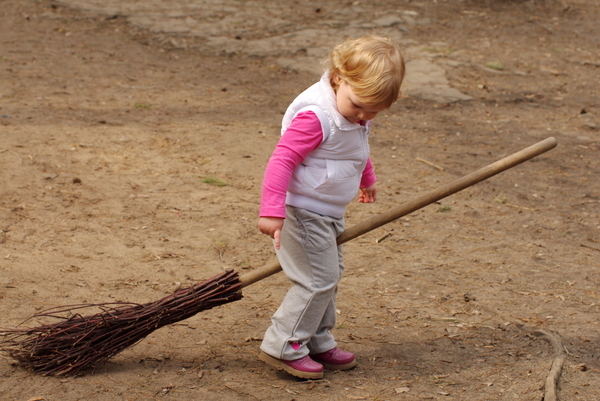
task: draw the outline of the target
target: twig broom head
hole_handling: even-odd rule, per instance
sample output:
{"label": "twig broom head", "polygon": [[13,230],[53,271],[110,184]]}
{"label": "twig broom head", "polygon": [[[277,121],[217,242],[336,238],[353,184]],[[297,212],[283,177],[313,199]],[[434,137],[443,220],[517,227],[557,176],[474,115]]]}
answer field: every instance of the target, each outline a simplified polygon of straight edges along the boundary
{"label": "twig broom head", "polygon": [[[26,368],[45,375],[76,375],[84,369],[94,368],[123,350],[135,344],[157,329],[186,319],[204,310],[241,299],[241,285],[238,275],[235,271],[227,271],[193,286],[181,289],[171,295],[157,301],[145,304],[121,303],[109,303],[90,305],[76,305],[45,310],[28,319],[47,317],[58,318],[62,321],[30,328],[20,328],[0,331],[5,338],[0,341],[0,350],[6,353]],[[102,311],[85,317],[80,313],[73,313],[90,307],[97,307]],[[63,317],[67,312],[71,317]]]}

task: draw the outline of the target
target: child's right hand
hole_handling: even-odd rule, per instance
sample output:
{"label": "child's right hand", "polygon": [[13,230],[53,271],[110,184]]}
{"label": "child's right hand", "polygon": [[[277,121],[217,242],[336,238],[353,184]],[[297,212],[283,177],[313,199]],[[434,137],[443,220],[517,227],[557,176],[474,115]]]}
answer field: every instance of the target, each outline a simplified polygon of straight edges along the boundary
{"label": "child's right hand", "polygon": [[260,217],[257,225],[261,233],[268,235],[274,240],[275,249],[280,250],[280,235],[284,222],[284,218],[272,217]]}

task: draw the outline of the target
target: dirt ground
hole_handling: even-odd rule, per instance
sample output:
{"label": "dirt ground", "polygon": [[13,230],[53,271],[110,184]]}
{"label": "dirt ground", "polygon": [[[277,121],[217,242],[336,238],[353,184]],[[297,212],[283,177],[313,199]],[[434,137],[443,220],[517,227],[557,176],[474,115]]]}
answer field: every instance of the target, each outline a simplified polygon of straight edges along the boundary
{"label": "dirt ground", "polygon": [[[600,308],[600,110],[599,5],[595,0],[535,1],[427,1],[401,3],[428,21],[402,34],[446,66],[450,84],[474,99],[444,104],[407,95],[375,121],[370,148],[379,180],[379,200],[372,205],[352,204],[346,213],[348,226],[401,204],[548,137],[556,137],[558,148],[346,244],[346,273],[340,285],[337,338],[343,347],[356,353],[360,366],[348,372],[327,372],[321,381],[300,381],[273,370],[257,359],[260,339],[289,284],[282,273],[245,288],[243,300],[205,312],[156,332],[94,371],[79,377],[44,377],[25,370],[6,356],[0,357],[1,400],[323,400],[542,400],[556,349],[540,335],[540,329],[563,342],[565,359],[557,390],[561,400],[600,400],[600,346],[598,313]],[[278,139],[281,116],[291,99],[316,79],[314,74],[281,67],[271,58],[203,51],[202,43],[178,49],[162,36],[134,27],[123,18],[81,12],[46,1],[3,0],[0,21],[0,328],[14,328],[30,315],[53,306],[116,301],[151,302],[231,267],[242,273],[263,266],[274,258],[270,241],[255,229],[263,168]],[[282,2],[305,24],[352,6],[346,2]],[[400,2],[382,0],[362,12],[380,14]],[[256,18],[266,18],[263,7],[256,7]]]}

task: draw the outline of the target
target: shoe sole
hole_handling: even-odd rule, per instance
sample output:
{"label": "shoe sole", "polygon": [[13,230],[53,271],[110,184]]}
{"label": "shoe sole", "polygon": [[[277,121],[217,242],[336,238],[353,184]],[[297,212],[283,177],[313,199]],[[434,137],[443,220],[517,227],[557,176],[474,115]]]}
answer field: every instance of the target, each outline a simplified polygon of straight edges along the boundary
{"label": "shoe sole", "polygon": [[259,355],[259,359],[278,370],[284,370],[288,373],[296,377],[307,379],[319,379],[323,378],[323,372],[304,372],[293,368],[281,361],[261,351]]}
{"label": "shoe sole", "polygon": [[355,360],[352,361],[348,363],[339,365],[330,364],[316,359],[317,358],[313,358],[315,361],[323,365],[324,368],[330,370],[338,370],[342,371],[349,370],[353,368],[357,365],[357,361]]}

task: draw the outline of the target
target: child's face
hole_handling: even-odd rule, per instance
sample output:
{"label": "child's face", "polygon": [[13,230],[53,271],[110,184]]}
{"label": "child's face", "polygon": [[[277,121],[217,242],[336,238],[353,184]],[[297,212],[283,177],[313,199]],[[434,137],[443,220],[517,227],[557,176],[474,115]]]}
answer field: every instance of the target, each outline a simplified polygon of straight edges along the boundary
{"label": "child's face", "polygon": [[338,112],[350,122],[352,123],[356,123],[361,120],[372,120],[380,112],[388,108],[386,105],[367,105],[361,102],[352,90],[349,84],[337,75],[334,79],[338,87],[336,93],[336,100]]}

